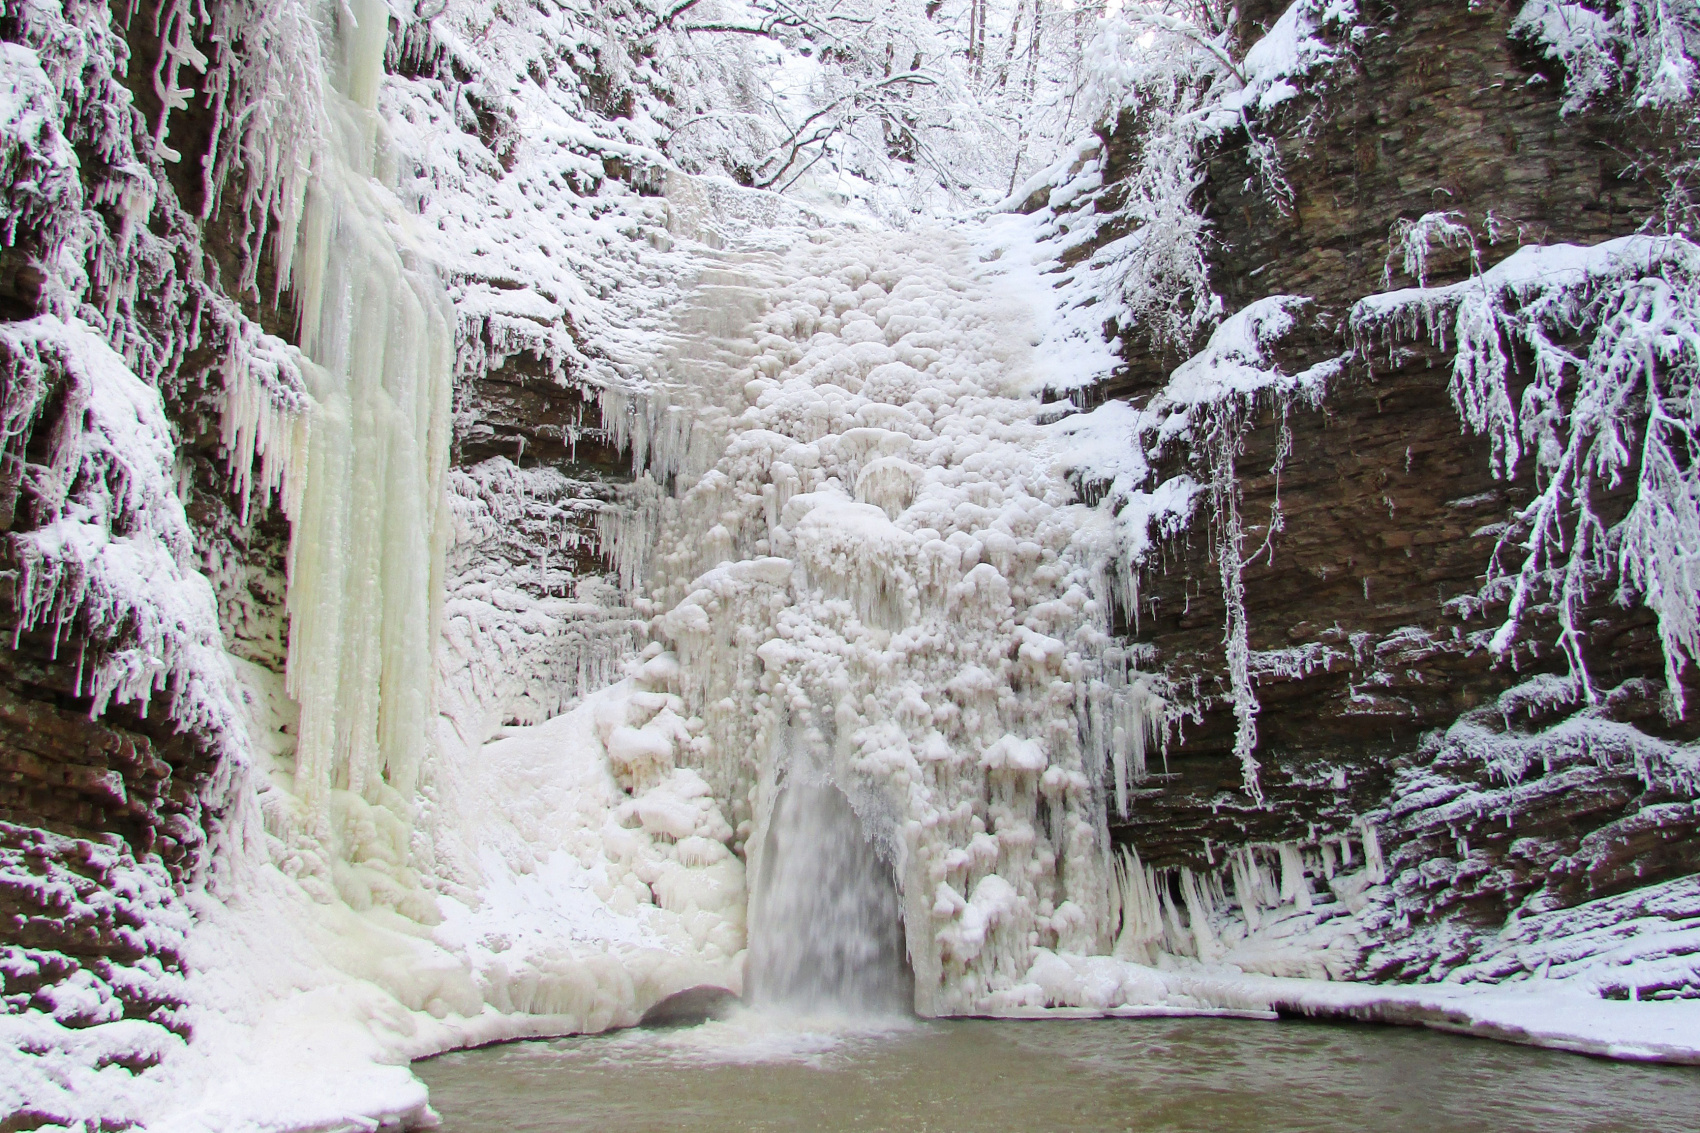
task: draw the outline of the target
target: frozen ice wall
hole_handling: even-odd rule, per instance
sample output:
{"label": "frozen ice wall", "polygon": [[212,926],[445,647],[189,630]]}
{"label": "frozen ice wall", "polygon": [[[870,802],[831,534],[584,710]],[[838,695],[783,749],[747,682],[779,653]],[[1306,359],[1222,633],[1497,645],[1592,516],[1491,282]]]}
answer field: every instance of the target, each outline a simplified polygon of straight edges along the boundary
{"label": "frozen ice wall", "polygon": [[293,521],[289,552],[287,692],[299,709],[288,798],[270,797],[267,812],[274,834],[303,841],[309,870],[357,905],[418,903],[407,867],[415,788],[429,743],[446,524],[444,481],[448,450],[453,311],[411,236],[412,219],[386,187],[391,155],[375,102],[390,14],[383,0],[360,0],[340,12],[326,97],[327,143],[317,154],[292,266],[310,394],[305,484]]}
{"label": "frozen ice wall", "polygon": [[[901,894],[905,949],[915,977],[914,1005],[927,1015],[1044,1003],[1026,977],[1038,948],[1104,953],[1113,938],[1103,782],[1142,774],[1144,742],[1160,722],[1160,703],[1129,674],[1108,634],[1100,521],[1068,482],[1059,435],[1037,422],[1034,304],[1001,274],[980,264],[973,244],[949,230],[899,234],[839,229],[742,263],[737,281],[710,274],[700,295],[724,294],[696,319],[717,357],[671,362],[673,415],[639,399],[630,414],[650,495],[604,525],[613,556],[655,613],[654,630],[675,648],[692,740],[679,751],[729,809],[756,876],[751,980],[787,981],[779,941],[763,937],[765,919],[799,915],[789,870],[818,869],[815,885],[846,885],[879,872],[856,854],[829,848],[848,833],[846,807]],[[859,925],[878,902],[847,895],[843,923]],[[816,815],[819,842],[806,842],[800,812]],[[748,303],[749,282],[766,278],[759,306]]]}

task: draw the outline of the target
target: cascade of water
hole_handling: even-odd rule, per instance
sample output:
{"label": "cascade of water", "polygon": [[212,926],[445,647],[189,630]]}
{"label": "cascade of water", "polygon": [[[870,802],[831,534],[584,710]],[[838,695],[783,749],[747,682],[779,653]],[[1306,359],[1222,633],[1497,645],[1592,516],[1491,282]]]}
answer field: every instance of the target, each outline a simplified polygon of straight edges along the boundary
{"label": "cascade of water", "polygon": [[843,790],[795,760],[788,780],[775,801],[762,846],[751,904],[751,930],[746,989],[748,998],[756,1004],[865,1013],[907,1012],[913,1001],[913,981],[905,957],[903,914],[893,871],[874,848]]}

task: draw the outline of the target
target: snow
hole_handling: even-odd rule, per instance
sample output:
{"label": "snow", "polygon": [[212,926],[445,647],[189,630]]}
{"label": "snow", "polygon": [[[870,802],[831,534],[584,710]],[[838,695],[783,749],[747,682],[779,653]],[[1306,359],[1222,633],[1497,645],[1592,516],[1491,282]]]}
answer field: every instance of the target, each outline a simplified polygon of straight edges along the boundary
{"label": "snow", "polygon": [[[111,976],[81,971],[6,1017],[6,1100],[74,1121],[133,1120],[158,1129],[329,1128],[430,1120],[407,1059],[475,1042],[628,1026],[668,993],[705,983],[740,991],[758,934],[795,937],[753,893],[770,837],[789,836],[781,798],[809,775],[843,792],[864,847],[894,878],[919,1009],[928,1013],[1318,1012],[1413,1021],[1628,1057],[1695,1058],[1700,1030],[1689,1004],[1601,1002],[1607,989],[1653,987],[1682,970],[1690,892],[1530,917],[1476,970],[1421,989],[1343,985],[1388,880],[1375,817],[1319,842],[1234,847],[1207,870],[1157,870],[1109,850],[1107,817],[1127,813],[1180,708],[1110,631],[1116,609],[1138,618],[1137,570],[1210,499],[1247,791],[1257,798],[1254,673],[1296,671],[1329,658],[1252,654],[1246,643],[1234,458],[1245,418],[1319,400],[1342,362],[1286,373],[1275,347],[1307,314],[1303,298],[1277,295],[1224,319],[1203,267],[1204,222],[1188,205],[1201,137],[1275,109],[1338,54],[1353,8],[1299,0],[1243,61],[1237,89],[1199,43],[1166,91],[1106,28],[1098,76],[1116,109],[1136,89],[1165,117],[1117,209],[1107,209],[1103,144],[1085,138],[1014,196],[1038,211],[893,232],[866,218],[937,206],[925,178],[884,185],[848,139],[786,199],[676,168],[661,152],[692,97],[724,102],[741,68],[768,67],[788,124],[837,80],[787,47],[758,62],[666,35],[653,58],[604,59],[633,98],[626,116],[604,116],[578,78],[608,41],[597,9],[453,3],[426,27],[403,17],[407,75],[383,75],[388,4],[356,0],[332,12],[301,4],[166,7],[159,87],[173,109],[184,70],[205,71],[222,102],[209,187],[240,165],[248,298],[265,241],[302,296],[300,350],[266,334],[202,282],[176,282],[208,324],[154,344],[133,324],[137,257],[172,253],[152,230],[171,111],[152,124],[153,153],[108,144],[118,237],[89,236],[113,276],[108,311],[77,304],[79,267],[54,268],[54,314],[4,326],[10,445],[62,379],[79,415],[32,486],[55,514],[23,537],[27,618],[62,629],[74,615],[130,634],[89,662],[96,707],[169,689],[171,716],[224,744],[223,827],[207,882],[174,894],[146,861],[112,866],[157,946],[181,951],[185,972],[163,974],[192,1036],[112,1015]],[[220,434],[242,515],[274,498],[291,522],[287,675],[224,654],[213,587],[196,570],[157,381],[203,346],[224,354]],[[615,490],[502,458],[448,472],[452,392],[511,363],[539,370],[601,410],[603,437],[629,455],[634,483]],[[1478,296],[1572,296],[1689,260],[1685,241],[1639,238],[1589,251],[1525,250],[1466,285],[1373,299],[1357,325],[1436,328]],[[54,125],[73,96],[123,101],[51,54],[5,44],[0,168],[79,235],[73,151]],[[1119,364],[1111,333],[1202,346],[1149,401],[1080,411],[1072,399]],[[1615,737],[1645,780],[1693,789],[1696,761],[1688,747]],[[1491,359],[1462,404],[1517,463],[1519,418],[1467,406],[1497,404]],[[701,169],[759,143],[718,127],[674,154]],[[1170,445],[1203,455],[1210,480],[1151,474]],[[1596,720],[1542,742],[1599,747],[1611,727]],[[96,61],[114,58],[104,9],[86,22]],[[1687,594],[1636,551],[1637,586]],[[1488,759],[1513,784],[1531,755],[1500,745]],[[987,148],[986,165],[1016,185],[1028,159]],[[606,579],[569,567],[599,551],[613,560]],[[71,909],[101,897],[56,877]],[[1672,623],[1678,657],[1695,658],[1690,629]],[[8,952],[6,973],[55,961]],[[7,223],[34,216],[14,192]]]}
{"label": "snow", "polygon": [[1232,126],[1248,108],[1264,114],[1300,93],[1294,82],[1302,82],[1315,70],[1337,62],[1343,51],[1317,34],[1331,27],[1349,36],[1359,11],[1355,0],[1297,0],[1280,15],[1267,33],[1248,48],[1239,68],[1245,85],[1238,91],[1227,97],[1209,119],[1212,127],[1219,129]]}
{"label": "snow", "polygon": [[[404,1068],[407,1060],[443,1050],[510,1038],[601,1030],[634,1024],[647,1007],[675,991],[702,984],[740,987],[743,940],[743,865],[723,845],[733,832],[686,769],[632,799],[620,788],[599,735],[601,722],[621,717],[647,728],[645,698],[667,696],[641,680],[627,680],[541,725],[516,729],[450,762],[431,787],[428,833],[437,867],[431,914],[353,899],[347,877],[334,892],[314,891],[291,874],[292,847],[270,830],[248,830],[262,853],[229,860],[221,886],[189,896],[197,922],[187,941],[186,999],[196,1041],[133,1085],[121,1085],[151,1129],[305,1128],[372,1120],[423,1120],[425,1091]],[[639,812],[674,814],[690,813],[690,838],[677,821],[644,821]],[[104,1099],[90,1086],[92,1107]]]}

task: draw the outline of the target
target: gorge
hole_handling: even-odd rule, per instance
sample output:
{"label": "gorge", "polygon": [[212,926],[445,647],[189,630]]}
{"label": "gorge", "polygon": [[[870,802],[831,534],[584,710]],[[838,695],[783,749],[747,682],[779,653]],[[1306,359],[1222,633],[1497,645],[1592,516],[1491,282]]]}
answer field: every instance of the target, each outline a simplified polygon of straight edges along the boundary
{"label": "gorge", "polygon": [[1623,1059],[1700,1063],[1700,466],[1700,269],[1691,202],[1700,7],[1681,4],[1323,0],[1196,7],[607,0],[8,0],[0,10],[0,526],[8,642],[0,664],[0,1129],[366,1129],[431,1121],[411,1059],[502,1040],[629,1028],[672,995],[708,986],[766,1005],[957,1016],[1297,1016],[1405,1023]]}

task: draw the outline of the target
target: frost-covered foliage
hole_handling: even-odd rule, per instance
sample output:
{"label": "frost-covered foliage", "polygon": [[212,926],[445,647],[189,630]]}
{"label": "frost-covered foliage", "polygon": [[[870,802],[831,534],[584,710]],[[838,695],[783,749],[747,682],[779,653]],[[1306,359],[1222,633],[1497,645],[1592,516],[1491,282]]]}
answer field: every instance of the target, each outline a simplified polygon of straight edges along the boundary
{"label": "frost-covered foliage", "polygon": [[[721,175],[818,202],[845,204],[894,220],[1001,197],[1016,181],[1053,160],[1057,146],[1092,123],[1078,108],[1076,62],[1093,19],[1091,13],[1028,0],[949,0],[941,5],[912,0],[813,0],[572,3],[511,10],[484,0],[448,3],[426,26],[413,20],[395,61],[448,79],[440,63],[477,76],[470,102],[451,108],[455,116],[479,119],[478,134],[495,134],[498,151],[515,140],[504,104],[519,94],[509,75],[529,75],[541,87],[581,99],[580,126],[620,145],[642,149],[689,173]],[[521,48],[518,71],[489,64]]]}
{"label": "frost-covered foliage", "polygon": [[[1048,191],[1047,207],[1067,216],[1065,246],[1092,246],[1089,260],[1066,273],[1094,305],[1110,296],[1114,306],[1098,315],[1127,343],[1187,355],[1223,312],[1209,279],[1206,255],[1210,232],[1195,195],[1202,182],[1200,152],[1227,136],[1244,137],[1255,183],[1282,209],[1292,198],[1263,122],[1297,94],[1301,82],[1314,91],[1325,89],[1327,73],[1344,59],[1355,32],[1356,5],[1302,0],[1286,10],[1267,34],[1235,58],[1227,28],[1206,28],[1146,6],[1124,8],[1119,17],[1102,19],[1083,50],[1081,96],[1105,135],[1096,155],[1075,149],[1019,189],[1013,200],[1033,202]],[[1113,187],[1102,183],[1110,146],[1126,150],[1131,161]]]}
{"label": "frost-covered foliage", "polygon": [[[142,384],[90,328],[45,315],[25,322],[0,325],[0,370],[11,507],[21,506],[30,521],[9,538],[19,572],[17,633],[47,629],[56,643],[73,636],[96,643],[96,656],[79,659],[79,692],[91,696],[90,716],[99,716],[110,703],[138,703],[144,712],[151,692],[169,689],[169,712],[181,725],[195,728],[237,756],[232,737],[239,729],[213,594],[204,577],[193,569],[193,540],[175,482],[175,451],[158,392]],[[21,442],[39,425],[52,430],[45,462],[27,463]],[[57,420],[40,420],[49,402],[59,405]]]}
{"label": "frost-covered foliage", "polygon": [[[281,492],[286,510],[291,500],[290,454],[299,447],[304,401],[300,353],[255,325],[204,271],[191,216],[175,198],[153,140],[157,124],[142,121],[119,77],[128,57],[125,43],[106,5],[24,5],[17,15],[18,42],[4,47],[15,94],[9,152],[20,176],[14,189],[27,193],[32,205],[12,211],[13,235],[33,256],[41,277],[42,304],[68,328],[84,328],[119,352],[114,361],[145,383],[192,403],[207,378],[199,360],[210,354],[226,395],[204,408],[221,421],[233,484],[244,516],[257,487],[261,500]],[[178,492],[174,434],[160,416],[149,444],[164,449],[114,455],[111,464],[165,462],[172,499]],[[187,529],[179,545],[158,547],[159,555],[194,570]],[[42,578],[73,582],[77,568],[51,569],[44,558]],[[214,667],[194,680],[207,689],[229,679]],[[85,164],[72,157],[72,147],[86,147],[92,158]],[[58,605],[62,599],[42,590],[33,601]],[[234,77],[235,62],[224,60],[221,73]],[[138,677],[125,683],[126,695],[136,695]],[[204,725],[212,718],[191,711],[192,721]],[[95,358],[92,346],[73,353]],[[174,665],[189,655],[173,651]],[[42,549],[50,557],[65,548]]]}
{"label": "frost-covered foliage", "polygon": [[65,239],[65,226],[82,192],[76,178],[76,159],[61,129],[61,115],[56,94],[35,53],[16,43],[0,44],[0,70],[6,85],[4,104],[0,104],[0,119],[4,124],[0,139],[0,180],[4,185],[5,204],[0,216],[7,244],[15,242],[20,226],[41,231],[48,246],[57,246]]}
{"label": "frost-covered foliage", "polygon": [[1696,60],[1700,58],[1700,6],[1692,0],[1594,0],[1588,3],[1528,0],[1513,21],[1513,34],[1525,36],[1565,69],[1565,113],[1579,112],[1607,95],[1621,99],[1638,108],[1669,110],[1692,105],[1699,92]]}
{"label": "frost-covered foliage", "polygon": [[1176,119],[1197,105],[1197,93],[1181,82],[1165,92],[1154,92],[1131,127],[1139,154],[1134,173],[1123,185],[1124,196],[1115,222],[1128,227],[1128,234],[1101,250],[1099,255],[1114,262],[1119,277],[1114,298],[1119,299],[1126,330],[1148,340],[1154,348],[1186,348],[1200,329],[1220,315],[1220,304],[1210,287],[1205,252],[1208,224],[1196,208],[1193,195],[1202,183],[1192,139]]}
{"label": "frost-covered foliage", "polygon": [[[1451,389],[1455,404],[1468,427],[1489,437],[1494,475],[1510,478],[1525,458],[1531,458],[1537,493],[1499,540],[1481,597],[1482,604],[1506,603],[1506,618],[1489,643],[1496,654],[1511,654],[1529,617],[1551,611],[1577,693],[1593,701],[1583,610],[1614,578],[1619,602],[1639,600],[1657,614],[1673,709],[1684,708],[1682,674],[1700,655],[1700,579],[1693,566],[1700,551],[1700,482],[1696,482],[1700,432],[1700,251],[1684,237],[1632,236],[1589,247],[1525,247],[1485,272],[1451,287],[1398,290],[1361,301],[1352,313],[1352,327],[1365,348],[1376,335],[1428,334],[1456,348]],[[1611,497],[1626,485],[1632,490],[1626,508]]]}
{"label": "frost-covered foliage", "polygon": [[[239,243],[243,258],[235,285],[239,292],[258,296],[260,261],[268,235],[273,238],[275,296],[289,285],[307,179],[325,131],[322,94],[327,72],[320,56],[323,29],[312,4],[296,0],[274,3],[245,0],[208,5],[191,0],[165,0],[145,15],[130,7],[128,21],[150,20],[160,46],[150,81],[161,108],[156,120],[150,123],[154,156],[165,163],[181,163],[186,156],[171,145],[174,112],[189,110],[197,96],[204,102],[211,131],[201,156],[199,217],[213,216],[227,188],[236,190],[242,227]],[[388,7],[366,11],[381,14],[382,23],[372,33],[387,36]]]}
{"label": "frost-covered foliage", "polygon": [[878,214],[895,218],[1000,197],[1031,171],[1049,164],[1058,146],[1093,122],[1079,107],[1077,62],[1094,20],[1090,11],[1027,0],[958,0],[925,4],[907,0],[867,0],[827,4],[785,0],[705,15],[708,3],[681,5],[689,14],[671,21],[699,54],[713,53],[719,28],[762,27],[776,48],[752,74],[763,85],[752,105],[710,107],[680,131],[702,130],[712,121],[738,116],[765,139],[741,164],[753,184],[805,188],[804,170],[812,171],[815,190],[862,201]]}
{"label": "frost-covered foliage", "polygon": [[1444,249],[1468,248],[1473,268],[1479,269],[1480,256],[1475,235],[1463,213],[1455,211],[1437,211],[1424,214],[1415,220],[1401,218],[1395,223],[1389,238],[1389,251],[1383,275],[1384,285],[1391,286],[1396,261],[1403,274],[1416,280],[1419,287],[1428,287],[1428,262],[1436,245]]}

